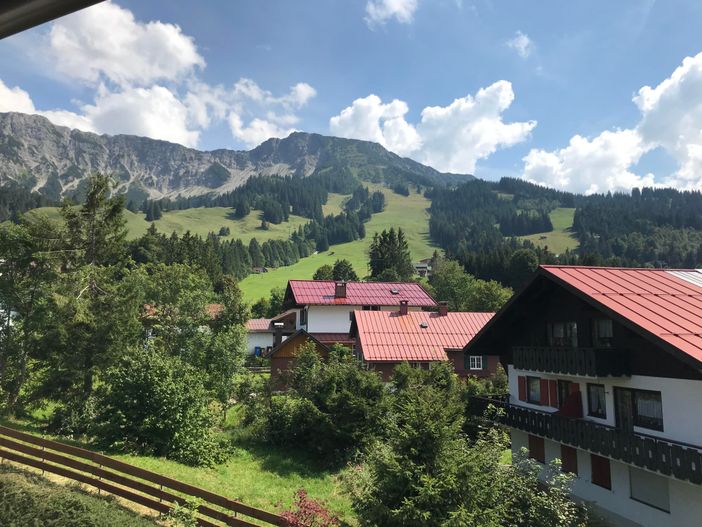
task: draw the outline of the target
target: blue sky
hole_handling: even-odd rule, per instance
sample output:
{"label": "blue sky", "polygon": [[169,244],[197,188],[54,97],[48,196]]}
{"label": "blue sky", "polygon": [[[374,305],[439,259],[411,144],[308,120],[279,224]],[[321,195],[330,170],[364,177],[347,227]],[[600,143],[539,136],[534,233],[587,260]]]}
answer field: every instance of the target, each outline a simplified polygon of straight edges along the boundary
{"label": "blue sky", "polygon": [[133,133],[173,141],[202,149],[252,147],[266,138],[299,130],[379,141],[389,149],[446,171],[470,173],[490,180],[506,174],[580,192],[608,191],[655,184],[689,188],[702,187],[702,2],[695,0],[540,1],[438,0],[283,0],[187,2],[180,0],[142,2],[123,0],[102,4],[0,42],[0,110],[41,113],[57,123],[102,133]]}

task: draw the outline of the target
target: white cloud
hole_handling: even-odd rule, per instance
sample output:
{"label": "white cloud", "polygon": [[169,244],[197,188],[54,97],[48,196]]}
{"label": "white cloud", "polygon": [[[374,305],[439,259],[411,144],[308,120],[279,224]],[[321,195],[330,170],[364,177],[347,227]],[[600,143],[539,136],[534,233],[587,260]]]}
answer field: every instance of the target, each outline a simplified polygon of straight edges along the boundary
{"label": "white cloud", "polygon": [[512,49],[522,58],[527,58],[532,52],[534,47],[533,42],[528,35],[520,31],[517,31],[514,37],[508,40],[506,43],[507,46]]}
{"label": "white cloud", "polygon": [[30,96],[27,92],[18,87],[10,88],[0,79],[0,112],[12,112],[35,113],[35,108]]}
{"label": "white cloud", "polygon": [[368,0],[366,7],[366,15],[365,20],[370,27],[384,23],[393,18],[402,23],[407,24],[411,23],[418,5],[418,0]]}
{"label": "white cloud", "polygon": [[243,142],[249,147],[255,146],[272,137],[285,137],[295,131],[294,125],[300,120],[294,112],[306,105],[310,99],[316,96],[316,90],[307,83],[299,83],[291,87],[287,94],[280,96],[274,96],[272,92],[262,89],[253,79],[241,78],[234,86],[230,93],[224,95],[230,109],[227,119],[232,135],[237,139]]}
{"label": "white cloud", "polygon": [[83,106],[83,112],[90,123],[102,133],[115,134],[131,134],[169,141],[192,147],[197,146],[200,131],[190,128],[188,118],[188,108],[167,88],[157,85],[146,88],[128,88],[120,92],[106,92],[98,96],[94,104]]}
{"label": "white cloud", "polygon": [[10,89],[0,79],[0,112],[13,111],[45,116],[55,124],[90,132],[113,134],[130,134],[149,137],[178,143],[188,146],[197,146],[199,131],[191,128],[188,109],[169,89],[156,85],[149,88],[129,88],[119,92],[111,92],[103,88],[97,94],[94,103],[81,106],[80,113],[63,110],[42,111],[37,109],[27,92],[18,87]]}
{"label": "white cloud", "polygon": [[385,105],[377,95],[372,94],[364,98],[355,99],[351,106],[346,108],[338,115],[330,118],[330,130],[332,134],[342,137],[368,140],[376,142],[400,155],[408,155],[417,150],[421,145],[421,139],[413,126],[406,122],[404,116],[409,111],[406,103],[396,99]]}
{"label": "white cloud", "polygon": [[702,188],[702,52],[695,56],[685,58],[680,66],[670,76],[654,88],[647,86],[642,87],[633,100],[643,115],[637,127],[638,132],[647,144],[663,147],[678,163],[678,170],[664,182],[683,188]]}
{"label": "white cloud", "polygon": [[230,87],[209,85],[200,79],[198,71],[206,66],[191,36],[184,34],[178,26],[157,21],[145,22],[136,20],[131,11],[108,1],[57,20],[51,25],[46,38],[38,40],[35,56],[48,56],[47,71],[94,88],[92,102],[74,102],[75,110],[57,109],[48,111],[37,109],[28,93],[19,87],[10,88],[0,81],[0,111],[14,111],[44,115],[56,124],[98,133],[139,135],[196,147],[202,132],[217,123],[228,123],[233,137],[249,146],[254,146],[272,136],[281,137],[290,134],[299,120],[297,112],[316,96],[316,90],[307,83],[297,83],[279,97],[262,88],[254,80],[242,78]]}
{"label": "white cloud", "polygon": [[628,169],[636,163],[647,150],[638,134],[632,130],[619,130],[604,132],[591,140],[578,135],[574,136],[567,147],[553,152],[533,148],[524,159],[524,177],[528,180],[550,186],[588,194],[642,186],[651,186],[654,182],[653,175],[638,176]]}
{"label": "white cloud", "polygon": [[525,140],[536,125],[535,121],[509,123],[502,122],[502,113],[513,103],[514,95],[510,82],[499,81],[487,87],[480,89],[474,97],[470,95],[455,100],[446,107],[427,107],[422,111],[420,120],[415,126],[405,120],[408,108],[405,102],[398,100],[385,104],[375,95],[355,100],[352,105],[330,120],[330,132],[338,136],[374,141],[401,155],[406,155],[443,171],[473,173],[478,160],[488,157],[498,149],[511,146]]}
{"label": "white cloud", "polygon": [[56,70],[69,78],[92,84],[106,80],[122,87],[134,85],[147,86],[155,82],[165,80],[178,80],[189,74],[197,67],[205,67],[205,61],[198,52],[193,39],[182,32],[179,26],[155,21],[144,23],[136,20],[131,12],[110,2],[103,2],[60,19],[51,26],[48,38],[48,53]]}
{"label": "white cloud", "polygon": [[[615,190],[628,190],[633,187],[650,186],[671,186],[688,189],[702,189],[702,53],[692,57],[687,57],[671,75],[655,87],[643,86],[633,99],[641,113],[641,118],[634,128],[614,131],[606,131],[590,139],[575,135],[567,147],[551,152],[543,150],[532,150],[524,159],[524,177],[533,181],[571,190],[590,192],[603,192]],[[644,153],[662,147],[678,164],[676,171],[670,175],[636,174],[634,168]]]}

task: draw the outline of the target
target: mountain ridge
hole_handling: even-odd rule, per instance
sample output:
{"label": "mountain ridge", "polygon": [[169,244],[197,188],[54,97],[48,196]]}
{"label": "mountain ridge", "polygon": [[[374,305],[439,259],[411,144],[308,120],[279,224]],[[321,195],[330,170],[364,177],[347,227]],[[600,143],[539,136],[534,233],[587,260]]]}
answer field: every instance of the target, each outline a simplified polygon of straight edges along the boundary
{"label": "mountain ridge", "polygon": [[327,136],[313,133],[295,132],[285,138],[270,138],[250,151],[219,149],[204,151],[161,140],[125,134],[101,135],[55,125],[42,116],[10,112],[0,114],[0,186],[12,181],[51,199],[79,195],[87,175],[96,171],[113,174],[119,191],[136,201],[151,198],[219,194],[233,190],[254,175],[308,176],[318,171],[329,170],[350,170],[362,179],[376,181],[389,179],[437,185],[457,183],[474,179],[471,175],[443,173],[408,158],[403,158],[372,142]]}

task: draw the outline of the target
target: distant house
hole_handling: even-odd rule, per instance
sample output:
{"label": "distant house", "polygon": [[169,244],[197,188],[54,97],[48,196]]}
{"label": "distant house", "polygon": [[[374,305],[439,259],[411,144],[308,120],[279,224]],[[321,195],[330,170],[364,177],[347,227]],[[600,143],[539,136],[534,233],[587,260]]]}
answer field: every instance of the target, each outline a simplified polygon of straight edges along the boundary
{"label": "distant house", "polygon": [[428,278],[431,276],[433,258],[425,258],[414,264],[415,275],[416,274],[421,277]]}
{"label": "distant house", "polygon": [[455,371],[462,376],[472,375],[483,377],[494,375],[499,360],[496,356],[472,355],[464,357],[463,348],[491,318],[495,313],[448,312],[446,304],[442,303],[437,312],[408,311],[406,304],[402,304],[399,310],[389,311],[354,311],[350,334],[355,340],[354,354],[369,368],[380,372],[385,380],[389,379],[398,363],[406,362],[421,367],[428,367],[431,362],[449,361],[453,364]]}
{"label": "distant house", "polygon": [[246,322],[248,350],[251,355],[262,356],[269,352],[274,347],[296,331],[296,320],[297,312],[294,310],[288,310],[272,318],[263,318],[251,319]]}
{"label": "distant house", "polygon": [[259,274],[266,273],[268,272],[268,268],[266,267],[254,267],[253,266],[252,271],[254,274]]}
{"label": "distant house", "polygon": [[698,409],[702,396],[702,272],[694,270],[636,269],[554,266],[542,266],[533,278],[481,331],[465,348],[466,355],[497,354],[506,367],[509,380],[509,397],[473,398],[468,408],[481,417],[488,404],[502,408],[498,420],[509,428],[514,452],[526,447],[531,458],[545,464],[558,457],[564,471],[575,474],[571,493],[592,505],[614,525],[653,527],[697,526],[702,524],[702,421]]}
{"label": "distant house", "polygon": [[370,311],[383,311],[396,310],[401,302],[406,302],[410,311],[435,308],[438,304],[419,284],[413,283],[381,282],[353,282],[313,280],[289,280],[284,299],[284,308],[298,311],[297,329],[304,329],[321,340],[325,339],[324,335],[346,335],[346,341],[351,324],[351,315],[355,310]]}

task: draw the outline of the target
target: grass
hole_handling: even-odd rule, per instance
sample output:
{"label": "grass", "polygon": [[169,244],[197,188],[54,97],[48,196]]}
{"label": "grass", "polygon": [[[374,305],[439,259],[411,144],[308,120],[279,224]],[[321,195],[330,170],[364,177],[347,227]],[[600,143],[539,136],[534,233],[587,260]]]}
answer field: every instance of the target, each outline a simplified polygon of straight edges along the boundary
{"label": "grass", "polygon": [[413,193],[407,197],[401,196],[384,187],[368,184],[370,191],[379,190],[385,194],[386,204],[384,211],[374,215],[365,225],[367,234],[365,239],[332,246],[328,251],[305,258],[293,265],[271,270],[267,273],[250,275],[239,284],[247,300],[254,301],[269,294],[271,289],[277,286],[284,287],[289,279],[309,279],[321,265],[332,264],[338,259],[349,259],[360,278],[367,275],[368,249],[374,233],[393,227],[401,227],[407,236],[409,247],[414,261],[431,256],[435,248],[429,239],[428,226],[428,208],[431,202],[420,194]]}
{"label": "grass", "polygon": [[[367,275],[368,249],[374,233],[393,227],[401,227],[406,234],[413,261],[431,256],[436,247],[430,242],[428,231],[428,208],[431,202],[420,194],[412,193],[407,197],[399,195],[380,185],[366,184],[371,191],[380,190],[386,195],[385,211],[373,215],[370,221],[366,223],[366,238],[330,247],[329,251],[304,258],[293,265],[272,270],[265,274],[251,275],[240,283],[247,300],[254,301],[269,294],[271,289],[277,286],[285,286],[289,279],[304,279],[312,277],[317,268],[324,264],[332,264],[338,259],[349,259],[360,278]],[[230,235],[224,239],[241,239],[246,243],[255,236],[261,243],[268,239],[287,239],[291,233],[309,220],[298,216],[290,216],[290,221],[275,225],[271,224],[269,230],[260,230],[260,211],[253,211],[244,219],[233,219],[230,208],[216,207],[212,208],[197,208],[163,213],[162,218],[154,223],[159,231],[168,234],[174,231],[181,235],[187,231],[204,236],[211,232],[218,232],[221,226],[230,227]],[[124,211],[131,240],[144,234],[149,226],[143,214]],[[339,194],[329,194],[329,198],[323,209],[325,214],[336,214],[342,211],[343,202],[349,197]],[[29,211],[30,215],[42,214],[56,220],[60,219],[59,208],[46,207]]]}
{"label": "grass", "polygon": [[30,526],[51,526],[100,527],[110,525],[124,527],[152,527],[158,525],[151,519],[140,516],[136,513],[121,506],[113,499],[98,496],[75,487],[58,484],[36,474],[5,464],[0,469],[0,525],[11,527]]}
{"label": "grass", "polygon": [[559,255],[568,249],[575,250],[578,246],[578,242],[572,232],[573,219],[575,212],[575,208],[557,208],[550,213],[550,218],[553,225],[553,231],[551,232],[534,234],[522,237],[524,239],[529,240],[537,246],[546,247],[552,252]]}
{"label": "grass", "polygon": [[[308,452],[292,449],[285,449],[259,443],[244,434],[237,424],[237,410],[232,410],[229,415],[223,434],[231,439],[235,451],[228,461],[212,468],[202,468],[192,467],[162,458],[132,455],[111,455],[116,459],[141,467],[240,501],[244,504],[272,512],[280,512],[292,506],[294,493],[301,488],[305,488],[311,498],[321,500],[341,519],[349,525],[356,525],[349,497],[345,494],[341,480],[341,472],[332,472],[319,467],[318,463]],[[34,412],[32,418],[17,420],[0,420],[1,424],[30,433],[40,435],[49,410],[43,409]],[[58,438],[59,441],[90,449],[90,445]]]}
{"label": "grass", "polygon": [[[160,232],[168,234],[175,232],[181,235],[187,231],[204,237],[211,232],[218,233],[221,227],[230,227],[230,235],[221,239],[241,239],[246,244],[254,237],[262,242],[269,239],[287,239],[294,230],[308,222],[307,218],[291,215],[289,221],[277,225],[271,224],[268,230],[261,230],[261,212],[254,210],[244,218],[240,219],[233,218],[231,209],[223,207],[206,208],[202,207],[183,210],[173,211],[163,213],[162,218],[154,222]],[[143,213],[136,213],[126,210],[124,212],[128,230],[128,238],[133,239],[142,236],[151,224],[145,220]],[[27,214],[43,214],[52,219],[60,220],[59,209],[51,206],[32,210]],[[332,203],[331,209],[335,208]]]}

